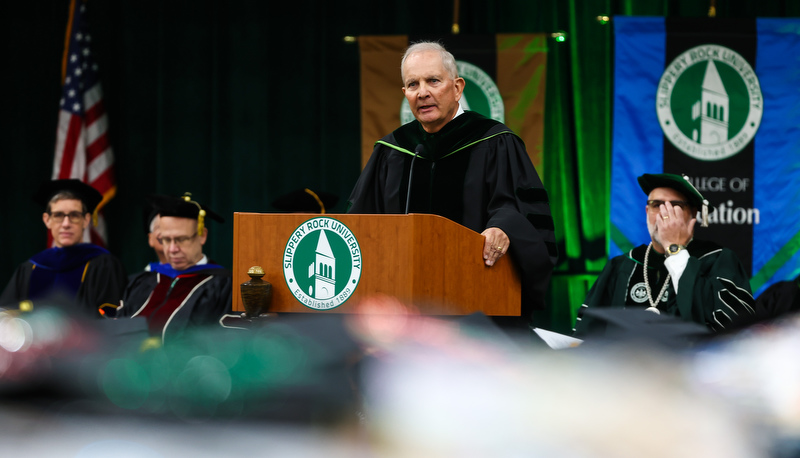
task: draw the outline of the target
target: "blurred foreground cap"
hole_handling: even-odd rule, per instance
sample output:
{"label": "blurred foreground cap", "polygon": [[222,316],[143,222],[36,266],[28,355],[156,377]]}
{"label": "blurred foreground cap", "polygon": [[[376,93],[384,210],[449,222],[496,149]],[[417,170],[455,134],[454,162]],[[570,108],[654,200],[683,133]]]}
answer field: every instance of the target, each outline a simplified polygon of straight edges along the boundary
{"label": "blurred foreground cap", "polygon": [[608,342],[619,341],[635,341],[651,343],[674,349],[681,349],[690,347],[701,340],[713,336],[710,330],[706,327],[697,323],[685,321],[675,316],[659,314],[643,309],[631,309],[610,307],[596,308],[591,307],[583,309],[583,316],[590,316],[597,322],[602,323],[606,326],[598,326],[604,331],[595,331],[585,337],[586,342],[596,339]]}

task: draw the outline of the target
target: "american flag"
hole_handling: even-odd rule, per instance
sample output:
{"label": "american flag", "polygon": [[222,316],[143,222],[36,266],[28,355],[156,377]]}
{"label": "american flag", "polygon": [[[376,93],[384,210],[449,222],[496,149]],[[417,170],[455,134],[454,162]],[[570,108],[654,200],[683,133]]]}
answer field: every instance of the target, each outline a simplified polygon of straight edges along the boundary
{"label": "american flag", "polygon": [[84,241],[95,243],[102,246],[106,245],[105,221],[99,211],[116,193],[113,152],[108,137],[108,123],[97,66],[91,51],[92,36],[89,32],[86,19],[86,0],[71,0],[70,17],[67,28],[64,58],[62,65],[62,96],[60,104],[52,179],[76,178],[89,184],[103,194],[103,201],[98,205],[97,226],[84,233]]}

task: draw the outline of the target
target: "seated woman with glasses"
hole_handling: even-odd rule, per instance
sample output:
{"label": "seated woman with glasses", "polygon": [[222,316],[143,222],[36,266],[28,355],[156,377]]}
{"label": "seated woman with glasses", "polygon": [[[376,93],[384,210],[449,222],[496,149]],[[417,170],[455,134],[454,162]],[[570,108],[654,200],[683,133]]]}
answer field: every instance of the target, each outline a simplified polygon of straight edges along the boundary
{"label": "seated woman with glasses", "polygon": [[125,271],[120,261],[106,249],[88,242],[92,216],[102,200],[102,195],[89,185],[74,179],[48,181],[42,185],[34,197],[35,201],[46,208],[42,218],[52,240],[52,247],[35,255],[20,265],[0,297],[0,306],[27,309],[41,305],[65,307],[70,311],[93,317],[102,317],[107,307],[116,308],[119,304],[126,281]]}

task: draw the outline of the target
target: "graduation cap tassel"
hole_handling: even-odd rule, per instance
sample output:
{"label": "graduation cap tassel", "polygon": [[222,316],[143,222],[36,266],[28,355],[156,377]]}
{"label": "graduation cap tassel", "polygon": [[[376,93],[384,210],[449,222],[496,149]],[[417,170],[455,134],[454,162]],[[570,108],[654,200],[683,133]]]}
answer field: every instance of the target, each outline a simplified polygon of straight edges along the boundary
{"label": "graduation cap tassel", "polygon": [[682,176],[686,181],[691,189],[695,194],[701,198],[703,198],[702,203],[701,214],[701,227],[708,227],[708,207],[709,203],[707,199],[704,199],[702,196],[692,183],[690,178],[686,174],[682,174]]}
{"label": "graduation cap tassel", "polygon": [[203,231],[204,227],[204,218],[206,214],[205,210],[200,209],[198,216],[198,236],[202,236]]}
{"label": "graduation cap tassel", "polygon": [[311,190],[305,187],[304,191],[312,197],[313,197],[320,207],[320,211],[321,215],[326,213],[324,204],[320,198],[316,193]]}
{"label": "graduation cap tassel", "polygon": [[182,197],[185,202],[191,203],[197,206],[199,210],[197,219],[198,221],[197,228],[197,232],[198,236],[202,236],[204,227],[204,218],[206,215],[206,211],[202,209],[201,205],[195,201],[191,200],[191,192],[186,192]]}
{"label": "graduation cap tassel", "polygon": [[702,219],[701,224],[702,227],[708,227],[708,207],[709,203],[708,200],[704,199],[702,207],[701,214]]}

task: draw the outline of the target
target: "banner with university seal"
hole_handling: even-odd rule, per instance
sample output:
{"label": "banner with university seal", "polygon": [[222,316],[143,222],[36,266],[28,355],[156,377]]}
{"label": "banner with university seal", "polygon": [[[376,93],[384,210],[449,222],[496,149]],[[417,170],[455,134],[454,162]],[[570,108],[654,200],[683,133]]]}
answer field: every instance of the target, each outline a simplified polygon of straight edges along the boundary
{"label": "banner with university seal", "polygon": [[406,35],[380,36],[360,36],[358,40],[360,52],[362,151],[362,168],[370,157],[375,142],[404,124],[413,120],[413,116],[401,90],[400,60],[409,44],[424,40],[439,41],[456,57],[459,74],[466,82],[461,104],[464,109],[475,111],[504,123],[522,138],[531,159],[541,176],[542,168],[547,42],[545,34],[498,34],[485,35],[410,36]]}
{"label": "banner with university seal", "polygon": [[629,17],[614,17],[615,37],[614,94],[611,187],[611,230],[609,255],[613,257],[649,240],[645,219],[645,199],[636,179],[640,174],[666,172],[686,175],[710,203],[708,229],[696,225],[696,238],[711,240],[735,251],[752,277],[751,285],[756,296],[773,282],[795,278],[800,272],[800,213],[797,204],[800,193],[800,43],[800,19],[752,19]]}

